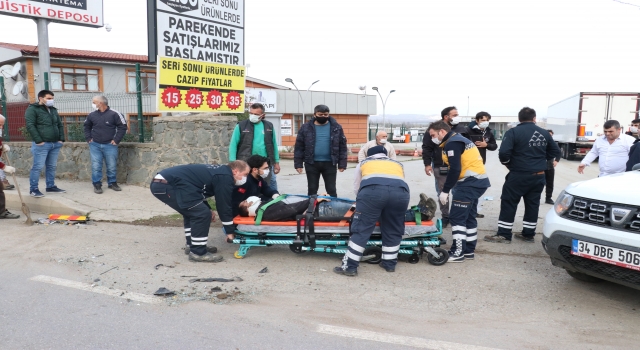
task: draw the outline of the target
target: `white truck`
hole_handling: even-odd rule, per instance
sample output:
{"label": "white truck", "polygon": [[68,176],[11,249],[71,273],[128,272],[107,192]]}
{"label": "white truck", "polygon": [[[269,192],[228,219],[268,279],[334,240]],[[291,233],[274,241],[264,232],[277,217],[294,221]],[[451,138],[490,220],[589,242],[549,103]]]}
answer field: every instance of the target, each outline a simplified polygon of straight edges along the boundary
{"label": "white truck", "polygon": [[558,143],[564,159],[574,159],[578,157],[583,157],[588,153],[597,137],[603,134],[603,124],[608,120],[617,120],[626,132],[631,120],[637,118],[640,100],[640,93],[594,92],[581,92],[548,107],[546,124],[548,129],[552,129],[554,133],[553,138]]}
{"label": "white truck", "polygon": [[553,209],[547,213],[544,223],[542,244],[553,265],[563,268],[573,277],[582,281],[593,282],[607,280],[640,290],[640,197],[634,189],[640,181],[640,169],[570,184],[557,198]]}

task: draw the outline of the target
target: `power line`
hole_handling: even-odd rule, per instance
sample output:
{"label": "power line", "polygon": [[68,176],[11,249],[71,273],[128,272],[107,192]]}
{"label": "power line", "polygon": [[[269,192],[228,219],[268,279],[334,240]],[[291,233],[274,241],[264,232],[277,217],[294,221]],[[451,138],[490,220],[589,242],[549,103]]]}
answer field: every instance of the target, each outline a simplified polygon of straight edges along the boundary
{"label": "power line", "polygon": [[611,0],[618,3],[627,5],[632,6],[638,8],[640,8],[640,5],[630,3],[618,0]]}

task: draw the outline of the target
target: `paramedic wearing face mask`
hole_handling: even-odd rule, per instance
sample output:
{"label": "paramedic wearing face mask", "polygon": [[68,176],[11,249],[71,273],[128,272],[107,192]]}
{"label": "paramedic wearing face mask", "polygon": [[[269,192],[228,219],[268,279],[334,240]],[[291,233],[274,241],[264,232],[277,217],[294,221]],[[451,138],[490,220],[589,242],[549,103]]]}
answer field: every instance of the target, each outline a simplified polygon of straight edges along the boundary
{"label": "paramedic wearing face mask", "polygon": [[[440,196],[445,181],[447,177],[447,167],[442,160],[442,152],[429,136],[425,135],[422,146],[423,152],[422,156],[426,175],[431,176],[433,173],[435,180],[436,193]],[[441,112],[442,121],[446,122],[454,132],[466,137],[467,132],[467,128],[461,125],[457,109],[455,106],[444,108]],[[442,219],[442,228],[449,226],[449,201],[444,204],[439,202]]]}
{"label": "paramedic wearing face mask", "polygon": [[366,158],[367,151],[371,148],[377,146],[383,146],[387,150],[388,158],[396,160],[396,153],[394,148],[392,144],[388,140],[388,136],[386,131],[377,131],[375,139],[368,142],[362,146],[358,154],[358,162],[360,162]]}
{"label": "paramedic wearing face mask", "polygon": [[267,183],[272,187],[274,191],[277,191],[277,185],[276,176],[280,171],[278,146],[275,132],[273,124],[265,119],[265,109],[263,105],[259,103],[255,103],[250,106],[249,113],[249,119],[239,122],[234,129],[231,139],[229,149],[229,161],[240,160],[247,161],[249,157],[255,154],[268,158],[270,163],[270,170],[269,175],[266,179]]}
{"label": "paramedic wearing face mask", "polygon": [[238,213],[238,208],[240,203],[246,200],[250,197],[255,196],[267,201],[279,196],[279,193],[271,188],[265,181],[271,171],[268,164],[268,158],[258,155],[252,155],[247,161],[250,171],[245,184],[234,188],[232,197],[233,213],[234,218]]}
{"label": "paramedic wearing face mask", "polygon": [[438,144],[439,149],[442,153],[442,160],[449,168],[445,182],[439,197],[440,204],[445,204],[449,199],[449,193],[455,188],[451,200],[452,204],[449,217],[452,228],[452,245],[449,252],[449,262],[463,262],[467,260],[473,260],[477,239],[477,222],[476,217],[478,200],[490,185],[483,162],[477,147],[468,139],[453,131],[445,121],[439,121],[429,125],[428,132],[434,143]]}
{"label": "paramedic wearing face mask", "polygon": [[225,165],[190,164],[177,166],[160,171],[153,179],[150,185],[151,194],[175,210],[183,216],[186,241],[185,253],[188,253],[190,261],[199,262],[218,262],[224,259],[220,256],[213,255],[217,251],[217,247],[207,247],[210,222],[214,220],[211,209],[206,201],[207,198],[215,196],[215,200],[218,213],[228,240],[233,239],[235,227],[232,214],[232,195],[234,188],[245,184],[250,170],[246,162],[238,160]]}
{"label": "paramedic wearing face mask", "polygon": [[25,113],[26,127],[29,134],[32,140],[31,152],[33,156],[33,165],[30,174],[30,195],[37,198],[44,197],[38,186],[41,171],[45,168],[46,184],[45,193],[66,193],[55,185],[55,176],[56,172],[58,155],[65,139],[64,131],[62,122],[57,110],[54,106],[54,96],[53,92],[47,90],[43,90],[38,93],[38,102],[29,105]]}

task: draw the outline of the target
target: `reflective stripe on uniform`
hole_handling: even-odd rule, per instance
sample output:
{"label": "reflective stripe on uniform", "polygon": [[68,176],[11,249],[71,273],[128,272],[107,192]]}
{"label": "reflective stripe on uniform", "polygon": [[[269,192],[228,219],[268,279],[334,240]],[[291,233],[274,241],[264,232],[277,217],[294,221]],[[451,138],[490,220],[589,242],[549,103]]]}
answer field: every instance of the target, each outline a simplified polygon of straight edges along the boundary
{"label": "reflective stripe on uniform", "polygon": [[347,251],[345,256],[352,260],[356,261],[360,261],[361,260],[361,256],[355,254],[350,251]]}
{"label": "reflective stripe on uniform", "polygon": [[224,222],[223,220],[222,225],[233,225],[233,221],[228,222]]}
{"label": "reflective stripe on uniform", "polygon": [[393,253],[395,254],[382,254],[382,259],[385,260],[390,260],[397,259],[398,255],[398,253]]}
{"label": "reflective stripe on uniform", "polygon": [[357,252],[362,253],[363,253],[365,248],[358,245],[352,241],[350,241],[348,245],[348,247],[352,249]]}
{"label": "reflective stripe on uniform", "polygon": [[383,246],[382,249],[383,252],[395,252],[399,250],[400,246],[401,245],[396,245],[398,246],[391,247],[387,247]]}
{"label": "reflective stripe on uniform", "polygon": [[457,225],[456,226],[452,226],[452,231],[459,231],[466,232],[466,230],[467,230],[465,226]]}

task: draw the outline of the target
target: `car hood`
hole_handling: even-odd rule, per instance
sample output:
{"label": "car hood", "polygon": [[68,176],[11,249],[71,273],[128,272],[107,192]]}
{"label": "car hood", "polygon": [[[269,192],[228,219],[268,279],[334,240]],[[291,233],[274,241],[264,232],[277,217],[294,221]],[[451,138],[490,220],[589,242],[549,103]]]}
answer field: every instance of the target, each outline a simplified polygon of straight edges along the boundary
{"label": "car hood", "polygon": [[569,194],[576,196],[603,201],[608,202],[640,206],[640,190],[637,189],[640,182],[640,171],[631,171],[597,178],[585,181],[578,182],[570,184],[565,190]]}

